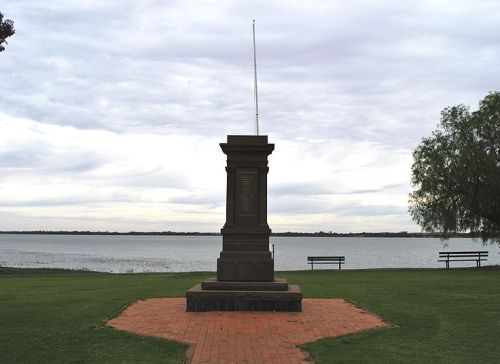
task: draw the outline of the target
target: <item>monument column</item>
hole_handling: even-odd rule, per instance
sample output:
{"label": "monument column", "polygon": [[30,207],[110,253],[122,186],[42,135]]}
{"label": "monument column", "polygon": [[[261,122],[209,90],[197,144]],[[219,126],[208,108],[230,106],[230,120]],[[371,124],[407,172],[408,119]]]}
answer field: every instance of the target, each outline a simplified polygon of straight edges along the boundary
{"label": "monument column", "polygon": [[186,291],[187,311],[301,311],[302,292],[297,285],[289,285],[285,279],[274,278],[274,261],[269,250],[269,238],[271,231],[267,222],[267,189],[268,157],[274,149],[274,144],[269,144],[267,136],[229,135],[226,143],[219,144],[227,157],[227,167],[226,221],[222,229],[222,250],[217,261],[217,277],[208,279]]}
{"label": "monument column", "polygon": [[227,183],[226,222],[221,231],[223,236],[223,249],[217,262],[217,281],[266,281],[270,282],[274,280],[274,265],[269,248],[269,236],[271,232],[267,223],[267,187],[268,157],[274,149],[274,144],[268,144],[267,136],[228,136],[227,143],[220,144],[223,151],[227,156]]}

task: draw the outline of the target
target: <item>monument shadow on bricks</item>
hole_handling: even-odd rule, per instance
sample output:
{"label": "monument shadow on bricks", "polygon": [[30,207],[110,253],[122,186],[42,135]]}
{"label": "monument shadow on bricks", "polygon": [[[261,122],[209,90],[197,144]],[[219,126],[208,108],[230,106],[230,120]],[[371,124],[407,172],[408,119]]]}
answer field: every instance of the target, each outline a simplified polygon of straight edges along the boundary
{"label": "monument shadow on bricks", "polygon": [[268,157],[274,149],[274,144],[269,144],[267,136],[228,135],[226,143],[219,144],[227,157],[227,177],[226,222],[221,231],[223,238],[223,248],[217,261],[217,278],[208,279],[187,291],[187,311],[301,311],[302,292],[297,285],[289,285],[285,279],[274,278],[274,261],[269,250],[269,238],[271,231],[267,222],[267,189]]}

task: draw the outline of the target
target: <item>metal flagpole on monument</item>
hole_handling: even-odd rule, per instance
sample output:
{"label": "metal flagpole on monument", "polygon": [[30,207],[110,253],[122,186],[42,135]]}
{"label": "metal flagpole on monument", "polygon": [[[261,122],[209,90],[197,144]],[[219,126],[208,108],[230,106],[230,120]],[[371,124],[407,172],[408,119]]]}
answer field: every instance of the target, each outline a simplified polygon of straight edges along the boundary
{"label": "metal flagpole on monument", "polygon": [[258,103],[258,99],[257,78],[257,70],[256,55],[256,51],[255,30],[255,20],[253,20],[253,44],[254,66],[254,94],[256,122],[256,134],[258,137],[259,133],[259,118]]}

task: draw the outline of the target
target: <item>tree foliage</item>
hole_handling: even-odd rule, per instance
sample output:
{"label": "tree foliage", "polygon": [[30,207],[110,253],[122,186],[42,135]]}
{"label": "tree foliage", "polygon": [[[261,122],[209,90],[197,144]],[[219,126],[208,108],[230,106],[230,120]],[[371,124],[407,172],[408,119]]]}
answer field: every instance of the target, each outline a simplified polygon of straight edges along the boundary
{"label": "tree foliage", "polygon": [[5,49],[3,43],[7,44],[6,38],[7,38],[15,34],[14,23],[13,21],[9,19],[3,20],[4,15],[0,12],[0,52],[4,51]]}
{"label": "tree foliage", "polygon": [[409,211],[413,219],[427,232],[442,232],[444,239],[457,232],[470,232],[481,237],[484,242],[490,241],[500,243],[500,92],[491,92],[479,104],[479,110],[470,113],[468,106],[460,105],[446,108],[442,111],[439,125],[430,138],[424,138],[419,146],[413,151],[412,180],[414,192],[410,193]]}

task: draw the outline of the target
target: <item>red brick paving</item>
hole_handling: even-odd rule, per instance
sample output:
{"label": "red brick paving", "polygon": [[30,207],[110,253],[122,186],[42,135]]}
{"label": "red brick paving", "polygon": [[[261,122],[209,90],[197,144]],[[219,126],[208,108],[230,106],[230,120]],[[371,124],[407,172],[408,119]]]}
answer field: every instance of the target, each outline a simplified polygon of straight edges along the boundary
{"label": "red brick paving", "polygon": [[108,321],[108,325],[121,330],[183,342],[191,345],[188,355],[188,362],[193,364],[204,363],[258,363],[273,364],[310,363],[305,352],[296,347],[296,345],[312,342],[324,337],[338,336],[388,326],[380,318],[341,299],[302,299],[303,312],[185,312],[186,303],[185,298],[155,298],[134,303],[118,317]]}

